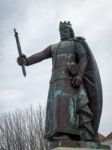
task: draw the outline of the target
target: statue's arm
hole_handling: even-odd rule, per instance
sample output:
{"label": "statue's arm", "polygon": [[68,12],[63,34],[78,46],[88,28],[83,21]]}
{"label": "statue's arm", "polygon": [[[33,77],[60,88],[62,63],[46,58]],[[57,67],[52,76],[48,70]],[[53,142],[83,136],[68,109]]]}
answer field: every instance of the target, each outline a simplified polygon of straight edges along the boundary
{"label": "statue's arm", "polygon": [[88,56],[86,55],[84,55],[79,62],[80,68],[79,76],[80,75],[83,77],[85,73],[88,62]]}
{"label": "statue's arm", "polygon": [[26,57],[26,55],[22,54],[23,55],[19,57],[18,56],[17,61],[19,65],[23,65],[23,64],[27,66],[37,63],[43,60],[51,57],[51,46],[48,47],[42,51],[33,55],[29,57]]}
{"label": "statue's arm", "polygon": [[79,76],[80,74],[83,78],[84,73],[85,73],[88,62],[88,57],[89,59],[87,51],[83,45],[83,44],[79,42],[78,44],[77,53],[78,61],[80,68]]}
{"label": "statue's arm", "polygon": [[79,69],[78,74],[74,76],[73,81],[72,79],[72,84],[75,88],[80,86],[81,82],[82,84],[83,77],[85,73],[88,62],[88,55],[86,50],[84,46],[80,43],[78,43],[77,46],[76,51],[76,55],[78,60],[77,64],[78,62]]}
{"label": "statue's arm", "polygon": [[42,51],[35,54],[29,57],[27,57],[27,64],[25,65],[29,65],[28,66],[39,62],[43,60],[47,59],[51,57],[51,46],[48,47]]}

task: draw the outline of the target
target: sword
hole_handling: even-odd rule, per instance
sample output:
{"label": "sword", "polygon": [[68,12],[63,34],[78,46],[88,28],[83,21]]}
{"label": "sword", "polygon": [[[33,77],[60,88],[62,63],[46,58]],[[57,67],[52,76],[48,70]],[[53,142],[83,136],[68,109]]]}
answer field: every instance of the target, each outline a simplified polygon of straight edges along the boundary
{"label": "sword", "polygon": [[[18,33],[14,27],[14,29],[15,37],[18,51],[20,57],[23,56],[20,43]],[[25,78],[26,76],[26,71],[25,66],[26,65],[22,64],[22,71]]]}

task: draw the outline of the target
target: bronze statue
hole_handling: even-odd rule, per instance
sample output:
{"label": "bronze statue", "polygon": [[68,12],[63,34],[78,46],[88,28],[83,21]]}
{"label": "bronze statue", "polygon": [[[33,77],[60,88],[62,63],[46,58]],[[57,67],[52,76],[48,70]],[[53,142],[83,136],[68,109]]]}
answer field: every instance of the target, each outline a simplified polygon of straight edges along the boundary
{"label": "bronze statue", "polygon": [[93,55],[84,38],[82,37],[76,37],[72,28],[70,22],[60,22],[59,30],[60,32],[61,41],[55,44],[49,46],[44,50],[29,57],[27,57],[24,55],[20,56],[17,60],[19,65],[24,65],[28,66],[39,62],[45,59],[52,58],[52,67],[53,65],[52,73],[49,90],[47,105],[46,115],[45,134],[45,138],[49,140],[49,141],[61,139],[69,139],[77,141],[96,141],[98,134],[98,129],[101,115],[102,107],[102,89],[100,77],[97,65]]}

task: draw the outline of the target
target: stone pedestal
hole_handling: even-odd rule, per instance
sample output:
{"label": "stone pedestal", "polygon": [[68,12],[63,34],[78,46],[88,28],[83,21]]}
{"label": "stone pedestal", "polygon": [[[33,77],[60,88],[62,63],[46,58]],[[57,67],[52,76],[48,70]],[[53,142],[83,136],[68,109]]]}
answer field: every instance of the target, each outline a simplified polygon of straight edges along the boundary
{"label": "stone pedestal", "polygon": [[66,147],[68,148],[64,147],[58,147],[51,150],[106,150],[104,149],[100,149],[88,148],[76,148]]}
{"label": "stone pedestal", "polygon": [[77,148],[65,147],[58,147],[51,150],[106,150],[104,149],[100,149],[88,148]]}
{"label": "stone pedestal", "polygon": [[57,141],[49,142],[49,149],[52,150],[97,150],[95,149],[100,150],[110,150],[110,147],[107,145],[103,145],[99,143],[93,142],[89,142],[79,141],[65,140],[59,140],[61,141]]}

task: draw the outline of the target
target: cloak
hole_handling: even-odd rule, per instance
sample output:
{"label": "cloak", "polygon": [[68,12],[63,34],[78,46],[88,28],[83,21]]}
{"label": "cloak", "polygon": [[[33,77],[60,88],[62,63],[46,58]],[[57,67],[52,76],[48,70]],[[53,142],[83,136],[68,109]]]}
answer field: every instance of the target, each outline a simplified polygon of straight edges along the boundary
{"label": "cloak", "polygon": [[89,101],[88,106],[89,104],[89,107],[94,115],[94,117],[92,121],[92,124],[95,134],[98,135],[98,129],[100,121],[102,110],[102,87],[101,80],[97,64],[95,59],[89,47],[84,38],[80,37],[77,37],[77,39],[84,47],[87,52],[87,53],[89,57],[88,63],[87,66],[84,77],[83,81],[84,85],[85,88],[88,96]]}

